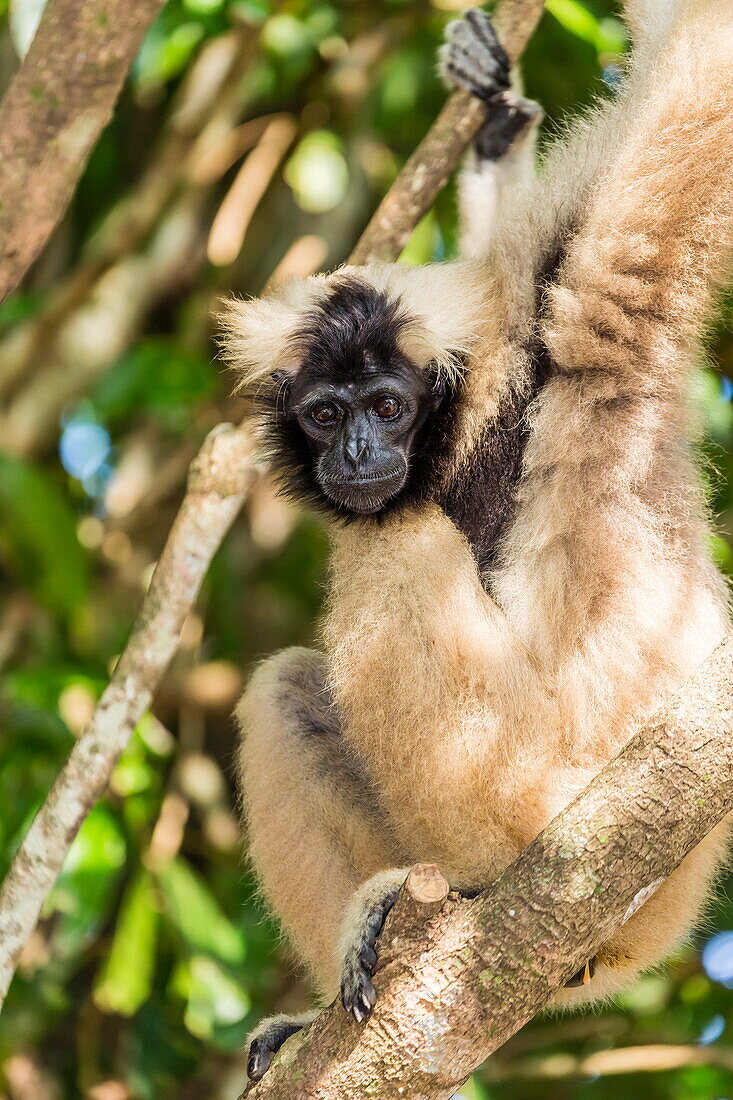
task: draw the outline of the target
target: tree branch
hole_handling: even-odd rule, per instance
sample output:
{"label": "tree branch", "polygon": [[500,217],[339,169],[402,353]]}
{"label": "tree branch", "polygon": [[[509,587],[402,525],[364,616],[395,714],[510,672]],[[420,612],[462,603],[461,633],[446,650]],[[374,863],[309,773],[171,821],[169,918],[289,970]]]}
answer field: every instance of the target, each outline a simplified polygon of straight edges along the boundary
{"label": "tree branch", "polygon": [[478,1066],[548,1002],[553,994],[650,895],[693,848],[733,809],[733,636],[723,643],[682,689],[566,809],[480,897],[470,901],[451,895],[438,913],[425,918],[403,888],[380,941],[380,969],[374,981],[380,997],[371,1020],[364,1026],[358,1026],[337,1001],[283,1047],[264,1079],[241,1094],[251,1100],[356,1100],[419,1096],[421,1100],[448,1100]]}
{"label": "tree branch", "polygon": [[480,1075],[490,1083],[523,1080],[562,1080],[578,1077],[612,1076],[650,1072],[662,1072],[706,1065],[721,1068],[733,1073],[733,1048],[728,1046],[677,1044],[648,1044],[597,1051],[583,1055],[553,1053],[524,1059],[507,1066],[496,1066],[493,1058]]}
{"label": "tree branch", "polygon": [[110,118],[124,80],[144,34],[164,0],[49,0],[28,54],[10,84],[0,106],[0,301],[13,290],[39,253],[67,207],[91,151]]}
{"label": "tree branch", "polygon": [[[440,190],[444,187],[463,153],[486,117],[486,107],[480,100],[466,92],[458,91],[451,95],[426,136],[407,161],[389,191],[380,204],[348,261],[354,265],[393,259],[400,254],[414,228],[431,206]],[[492,20],[500,40],[512,62],[518,59],[541,17],[545,0],[527,0],[511,3],[506,1],[497,5]]]}
{"label": "tree branch", "polygon": [[214,554],[233,521],[257,475],[247,436],[228,425],[220,425],[211,432],[190,469],[188,490],[156,570],[133,632],[92,718],[75,745],[68,760],[30,828],[0,890],[0,1000],[4,998],[21,951],[60,870],[71,843],[92,806],[104,792],[112,770],[138,722],[151,703],[155,689],[177,646],[182,623],[193,605]]}
{"label": "tree branch", "polygon": [[[0,1006],[4,999],[22,948],[36,923],[45,900],[53,886],[73,839],[93,804],[102,795],[118,757],[128,742],[134,727],[150,703],[175,649],[183,620],[192,607],[211,560],[241,506],[256,475],[248,426],[244,424],[235,430],[225,425],[221,434],[212,433],[192,465],[190,486],[169,536],[138,619],[112,679],[94,713],[22,843],[0,891]],[[541,0],[500,0],[494,16],[512,59],[516,59],[538,18]],[[351,258],[352,263],[360,253],[395,259],[400,247],[397,237],[374,245],[379,229],[372,220]],[[442,114],[421,146],[421,164],[431,164],[434,158],[447,166],[446,135],[440,123]],[[437,190],[435,179],[424,174],[413,187],[418,199],[424,186],[429,205]],[[467,131],[461,143],[450,142],[451,167],[455,167],[471,135]],[[392,223],[402,235],[422,200]],[[57,6],[74,0],[49,0]]]}

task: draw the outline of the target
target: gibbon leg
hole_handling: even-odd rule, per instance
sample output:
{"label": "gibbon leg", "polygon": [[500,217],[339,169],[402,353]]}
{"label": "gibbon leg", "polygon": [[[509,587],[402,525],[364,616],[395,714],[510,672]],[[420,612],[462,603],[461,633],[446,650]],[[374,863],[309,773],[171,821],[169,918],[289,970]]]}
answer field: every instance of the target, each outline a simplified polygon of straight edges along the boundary
{"label": "gibbon leg", "polygon": [[507,55],[496,37],[488,14],[479,9],[471,9],[461,19],[450,23],[446,29],[446,40],[439,52],[439,69],[444,82],[449,88],[460,88],[484,100],[488,108],[488,117],[475,138],[464,163],[459,184],[461,239],[461,256],[466,259],[479,258],[486,255],[496,228],[505,214],[505,205],[516,199],[517,190],[528,186],[534,180],[534,146],[538,125],[544,115],[538,103],[522,98],[511,86],[519,81],[511,75]]}
{"label": "gibbon leg", "polygon": [[[341,966],[338,945],[344,915],[352,895],[366,879],[397,862],[380,817],[378,801],[363,770],[342,743],[338,719],[324,681],[324,657],[313,650],[290,649],[268,660],[256,671],[236,713],[242,730],[239,767],[251,855],[263,892],[301,958],[309,965],[321,994],[329,1000],[339,989]],[[249,1073],[254,1079],[263,1076],[277,1048],[311,1017],[278,1017],[263,1022],[250,1039]]]}

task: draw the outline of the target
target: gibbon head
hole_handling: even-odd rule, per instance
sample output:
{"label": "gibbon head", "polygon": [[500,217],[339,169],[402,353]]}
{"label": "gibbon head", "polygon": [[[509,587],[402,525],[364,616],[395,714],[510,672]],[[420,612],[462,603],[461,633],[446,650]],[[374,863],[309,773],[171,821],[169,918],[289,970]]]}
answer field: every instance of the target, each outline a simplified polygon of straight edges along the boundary
{"label": "gibbon head", "polygon": [[226,356],[240,374],[240,389],[248,396],[259,419],[267,455],[287,491],[340,517],[374,515],[405,500],[419,479],[420,468],[428,458],[441,414],[445,418],[470,350],[481,294],[474,264],[455,263],[416,268],[395,264],[341,269],[334,274],[290,281],[264,299],[228,302],[224,315]]}

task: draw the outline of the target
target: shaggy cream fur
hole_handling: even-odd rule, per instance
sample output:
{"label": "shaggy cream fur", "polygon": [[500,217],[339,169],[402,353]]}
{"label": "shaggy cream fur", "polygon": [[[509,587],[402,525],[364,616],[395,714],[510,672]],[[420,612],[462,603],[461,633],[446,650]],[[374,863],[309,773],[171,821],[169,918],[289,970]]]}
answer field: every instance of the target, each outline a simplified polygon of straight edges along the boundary
{"label": "shaggy cream fur", "polygon": [[[708,519],[694,454],[695,418],[690,406],[699,339],[733,244],[733,18],[729,0],[629,3],[628,19],[639,39],[626,90],[580,123],[551,150],[543,177],[513,167],[511,198],[490,234],[482,223],[483,256],[470,262],[414,271],[397,266],[361,272],[400,297],[415,322],[410,349],[420,362],[438,359],[459,346],[468,356],[453,465],[460,470],[505,392],[529,370],[526,348],[536,322],[537,262],[559,238],[566,249],[540,321],[554,371],[534,403],[516,511],[488,585],[482,584],[470,547],[437,504],[427,503],[382,524],[360,523],[334,530],[324,658],[303,650],[279,654],[258,669],[240,707],[242,780],[252,855],[263,889],[326,997],[338,987],[340,926],[354,891],[371,877],[419,861],[435,861],[455,886],[477,887],[495,877],[588,782],[664,699],[703,661],[729,628],[727,592],[710,561]],[[596,975],[587,987],[562,991],[564,1004],[605,996],[674,949],[695,922],[725,850],[726,828],[710,835],[600,952]],[[235,355],[249,385],[280,363],[297,370],[287,350],[301,311],[328,283],[320,277],[267,303],[238,303],[231,317]],[[463,187],[467,238],[481,181]]]}

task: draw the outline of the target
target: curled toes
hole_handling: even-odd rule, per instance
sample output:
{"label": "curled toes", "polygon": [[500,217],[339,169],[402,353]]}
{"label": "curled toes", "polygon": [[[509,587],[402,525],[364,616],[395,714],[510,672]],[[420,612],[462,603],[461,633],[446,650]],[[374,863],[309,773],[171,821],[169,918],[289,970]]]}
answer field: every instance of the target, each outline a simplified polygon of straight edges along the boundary
{"label": "curled toes", "polygon": [[362,925],[357,929],[354,945],[347,953],[343,965],[341,979],[341,999],[344,1007],[359,1024],[368,1019],[377,1000],[377,994],[372,982],[372,976],[377,962],[378,954],[376,945],[385,920],[397,897],[398,889],[394,888],[387,891],[379,901],[366,911]]}
{"label": "curled toes", "polygon": [[261,1025],[251,1039],[249,1046],[247,1064],[247,1073],[250,1081],[259,1081],[269,1069],[275,1054],[290,1036],[301,1030],[304,1025],[302,1019],[289,1019],[285,1017],[274,1017]]}

